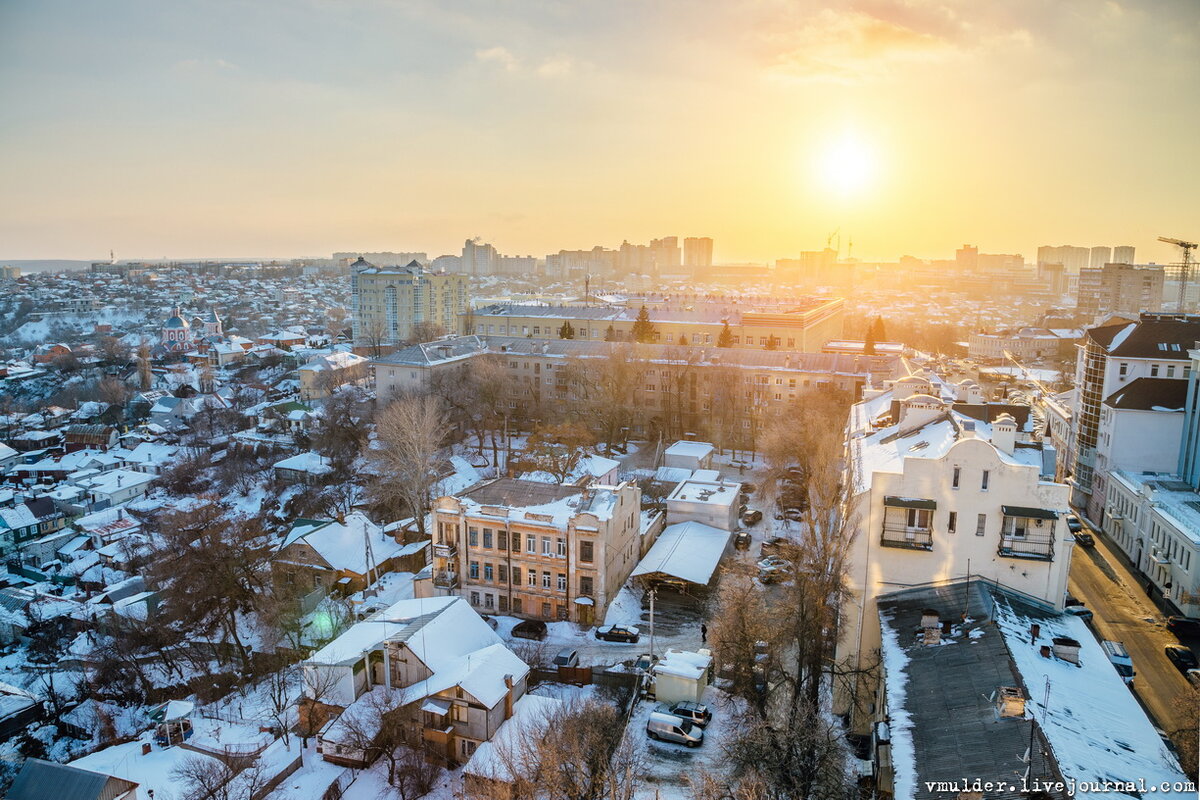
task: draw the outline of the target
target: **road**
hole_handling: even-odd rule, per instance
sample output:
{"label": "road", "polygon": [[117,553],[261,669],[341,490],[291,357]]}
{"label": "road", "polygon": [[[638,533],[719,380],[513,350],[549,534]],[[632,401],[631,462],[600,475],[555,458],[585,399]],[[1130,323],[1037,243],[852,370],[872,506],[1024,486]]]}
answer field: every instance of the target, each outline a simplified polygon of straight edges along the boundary
{"label": "road", "polygon": [[1096,543],[1094,548],[1075,547],[1069,580],[1069,592],[1094,612],[1093,626],[1099,639],[1123,642],[1133,661],[1136,674],[1133,684],[1134,691],[1162,731],[1170,733],[1182,727],[1182,715],[1175,702],[1189,687],[1186,679],[1164,655],[1164,645],[1178,643],[1178,639],[1165,628],[1165,618],[1155,607],[1115,550],[1101,534],[1093,533]]}

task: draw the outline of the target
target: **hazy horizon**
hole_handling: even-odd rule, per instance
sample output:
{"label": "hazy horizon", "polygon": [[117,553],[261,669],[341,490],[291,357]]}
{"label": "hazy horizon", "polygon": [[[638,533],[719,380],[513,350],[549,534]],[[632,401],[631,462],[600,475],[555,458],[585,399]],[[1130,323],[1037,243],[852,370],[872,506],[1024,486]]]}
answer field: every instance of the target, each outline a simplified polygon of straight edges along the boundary
{"label": "hazy horizon", "polygon": [[138,257],[195,258],[192,254],[297,253],[397,250],[458,253],[463,239],[479,235],[506,254],[533,255],[672,235],[713,237],[718,262],[767,261],[821,248],[835,228],[863,260],[949,257],[964,243],[1033,260],[1039,244],[1135,245],[1139,261],[1171,262],[1178,256],[1157,235],[1196,239],[1195,158],[1200,89],[1200,6],[1189,0],[966,3],[961,0],[865,0],[834,4],[761,0],[608,4],[547,1],[503,8],[479,2],[349,0],[336,4],[214,2],[189,6],[134,0],[84,4],[53,1],[0,5],[0,95],[7,112],[0,126],[0,243],[21,258],[101,259],[112,249]]}

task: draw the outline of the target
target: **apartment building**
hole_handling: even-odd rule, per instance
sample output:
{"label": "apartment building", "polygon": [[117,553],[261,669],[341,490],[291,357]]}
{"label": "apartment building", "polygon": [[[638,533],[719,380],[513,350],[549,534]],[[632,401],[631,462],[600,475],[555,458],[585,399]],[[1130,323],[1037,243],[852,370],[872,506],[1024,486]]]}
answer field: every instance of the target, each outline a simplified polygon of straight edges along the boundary
{"label": "apartment building", "polygon": [[[1063,609],[1073,542],[1066,525],[1069,488],[1054,481],[1053,458],[1033,436],[1029,407],[974,402],[931,374],[903,378],[890,389],[853,406],[848,430],[853,486],[850,515],[855,531],[848,559],[850,598],[842,610],[837,658],[855,669],[869,666],[880,646],[877,597],[907,587],[937,585],[967,579],[988,581],[1051,609]],[[852,691],[861,697],[875,690],[864,679]],[[852,708],[849,689],[838,699],[841,710]],[[863,727],[865,718],[856,716],[856,726]]]}
{"label": "apartment building", "polygon": [[1079,313],[1095,317],[1108,314],[1138,315],[1143,312],[1161,312],[1163,307],[1165,276],[1164,268],[1160,266],[1117,263],[1107,263],[1101,267],[1080,269],[1077,298],[1077,309]]}
{"label": "apartment building", "polygon": [[630,481],[613,486],[565,486],[518,479],[502,478],[454,496],[439,497],[432,511],[436,522],[432,572],[419,576],[414,588],[419,596],[458,595],[482,613],[499,613],[536,619],[573,621],[588,626],[603,620],[610,602],[631,573],[640,555],[640,489]]}
{"label": "apartment building", "polygon": [[410,339],[417,323],[434,323],[453,333],[458,331],[460,316],[469,306],[469,276],[461,274],[427,271],[415,259],[405,267],[377,267],[360,257],[351,267],[351,290],[354,315],[353,332],[355,342],[373,344],[396,344]]}
{"label": "apartment building", "polygon": [[1001,331],[994,333],[970,333],[968,344],[968,355],[971,359],[995,361],[1004,361],[1010,357],[1020,360],[1035,360],[1049,358],[1069,357],[1074,354],[1076,341],[1081,337],[1083,332],[1077,329],[1053,329],[1026,327],[1015,330]]}
{"label": "apartment building", "polygon": [[903,360],[896,355],[860,355],[694,347],[556,339],[544,340],[483,335],[452,338],[400,350],[375,362],[376,395],[381,399],[427,391],[443,376],[452,378],[454,371],[468,369],[471,359],[491,358],[504,368],[509,378],[505,403],[512,420],[547,419],[584,403],[606,365],[618,361],[628,366],[629,400],[644,413],[634,414],[632,436],[650,435],[658,430],[690,431],[724,446],[751,446],[763,417],[796,401],[806,391],[823,389],[843,391],[857,397],[869,385],[878,386],[903,374]]}
{"label": "apartment building", "polygon": [[[650,343],[715,347],[727,323],[731,334],[731,349],[773,349],[817,353],[828,340],[841,338],[844,312],[844,299],[835,298],[800,298],[791,302],[745,308],[729,303],[696,301],[644,304],[654,330]],[[472,311],[472,332],[481,335],[517,336],[538,339],[557,339],[565,321],[570,323],[576,339],[591,341],[630,341],[642,304],[632,300],[630,305],[572,306],[493,304]]]}
{"label": "apartment building", "polygon": [[[1089,519],[1099,524],[1106,495],[1105,472],[1122,468],[1121,453],[1110,449],[1105,463],[1099,464],[1097,458],[1101,440],[1104,403],[1117,392],[1141,378],[1186,381],[1190,365],[1188,352],[1200,338],[1200,316],[1157,314],[1141,314],[1137,321],[1121,321],[1088,330],[1078,353],[1076,369],[1076,391],[1071,416],[1073,429],[1070,452],[1071,504],[1084,509]],[[1177,442],[1172,445],[1171,455],[1179,453]]]}

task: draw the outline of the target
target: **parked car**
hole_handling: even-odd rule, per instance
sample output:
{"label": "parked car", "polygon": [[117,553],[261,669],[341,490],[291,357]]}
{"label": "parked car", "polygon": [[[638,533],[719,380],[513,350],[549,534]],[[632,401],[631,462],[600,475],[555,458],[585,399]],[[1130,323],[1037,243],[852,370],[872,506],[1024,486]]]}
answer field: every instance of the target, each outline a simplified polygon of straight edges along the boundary
{"label": "parked car", "polygon": [[781,546],[793,544],[792,540],[784,537],[775,537],[763,542],[760,547],[760,558],[764,558],[768,556],[777,555]]}
{"label": "parked car", "polygon": [[750,534],[745,531],[740,531],[735,535],[734,544],[736,550],[747,550],[750,546],[752,540]]}
{"label": "parked car", "polygon": [[546,623],[540,620],[525,620],[516,624],[512,630],[512,637],[541,641],[547,637],[547,628]]}
{"label": "parked car", "polygon": [[1077,514],[1073,513],[1069,513],[1066,517],[1068,529],[1073,534],[1081,532],[1083,529],[1083,524]]}
{"label": "parked car", "polygon": [[577,651],[571,648],[564,648],[556,655],[553,661],[553,665],[557,667],[576,667],[580,665],[579,656]]}
{"label": "parked car", "polygon": [[1131,657],[1122,642],[1106,640],[1101,642],[1101,647],[1117,672],[1127,684],[1131,683],[1136,675]]}
{"label": "parked car", "polygon": [[1069,605],[1065,607],[1064,612],[1081,618],[1086,622],[1090,622],[1093,618],[1093,612],[1089,609],[1081,604],[1077,604],[1075,605]]}
{"label": "parked car", "polygon": [[763,513],[759,510],[750,510],[742,514],[742,521],[744,525],[751,526],[758,524],[763,519]]}
{"label": "parked car", "polygon": [[1166,655],[1180,672],[1186,675],[1188,670],[1200,668],[1200,663],[1193,652],[1188,648],[1182,645],[1168,645],[1163,649]]}
{"label": "parked car", "polygon": [[679,743],[691,747],[698,747],[703,742],[703,730],[694,724],[674,715],[660,712],[652,712],[647,720],[646,733],[651,739]]}
{"label": "parked car", "polygon": [[765,583],[779,583],[787,578],[787,571],[790,566],[790,562],[778,556],[773,555],[762,559],[758,562],[759,572],[759,580]]}
{"label": "parked car", "polygon": [[1200,669],[1190,669],[1186,672],[1186,676],[1190,683],[1197,688],[1200,689]]}
{"label": "parked car", "polygon": [[1093,536],[1088,533],[1079,532],[1072,535],[1076,543],[1081,546],[1087,548],[1091,548],[1095,546],[1095,541]]}
{"label": "parked car", "polygon": [[608,625],[597,628],[595,634],[595,638],[613,642],[637,643],[640,637],[640,632],[638,628],[632,626],[612,625]]}
{"label": "parked car", "polygon": [[740,491],[745,494],[753,494],[756,490],[756,484],[749,482],[743,482],[740,487]]}
{"label": "parked car", "polygon": [[498,624],[497,620],[493,617],[488,615],[481,615],[481,618],[494,630],[498,629]]}
{"label": "parked car", "polygon": [[1167,629],[1179,637],[1200,637],[1200,620],[1179,616],[1168,616],[1166,624]]}
{"label": "parked car", "polygon": [[712,713],[706,705],[700,703],[688,701],[681,701],[673,704],[667,709],[667,713],[672,714],[703,728],[712,720]]}

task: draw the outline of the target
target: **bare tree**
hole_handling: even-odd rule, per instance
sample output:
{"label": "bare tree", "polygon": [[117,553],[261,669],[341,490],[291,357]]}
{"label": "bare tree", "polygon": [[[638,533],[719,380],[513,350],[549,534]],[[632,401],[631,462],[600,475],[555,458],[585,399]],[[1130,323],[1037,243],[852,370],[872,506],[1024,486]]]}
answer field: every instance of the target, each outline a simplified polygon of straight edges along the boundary
{"label": "bare tree", "polygon": [[438,455],[447,437],[447,418],[437,398],[427,396],[403,398],[395,401],[377,416],[378,448],[370,452],[379,474],[373,488],[377,497],[381,499],[397,497],[403,500],[416,518],[420,535],[426,536],[425,516],[431,504],[431,491],[437,479]]}
{"label": "bare tree", "polygon": [[381,757],[387,765],[389,784],[403,800],[415,800],[430,791],[440,772],[440,768],[426,761],[423,755],[413,751],[409,738],[404,709],[401,705],[402,695],[400,691],[385,687],[375,687],[339,717],[337,725],[337,743],[359,752],[367,763]]}
{"label": "bare tree", "polygon": [[446,328],[439,323],[427,320],[415,322],[411,328],[407,341],[411,344],[430,342],[442,337],[447,334]]}
{"label": "bare tree", "polygon": [[377,317],[371,317],[361,321],[359,337],[363,344],[369,348],[372,358],[379,358],[382,353],[382,348],[389,340],[389,331],[385,320]]}
{"label": "bare tree", "polygon": [[538,427],[528,438],[526,448],[514,462],[512,468],[524,472],[547,472],[561,485],[572,474],[586,454],[585,448],[594,444],[594,438],[582,425],[571,423]]}

